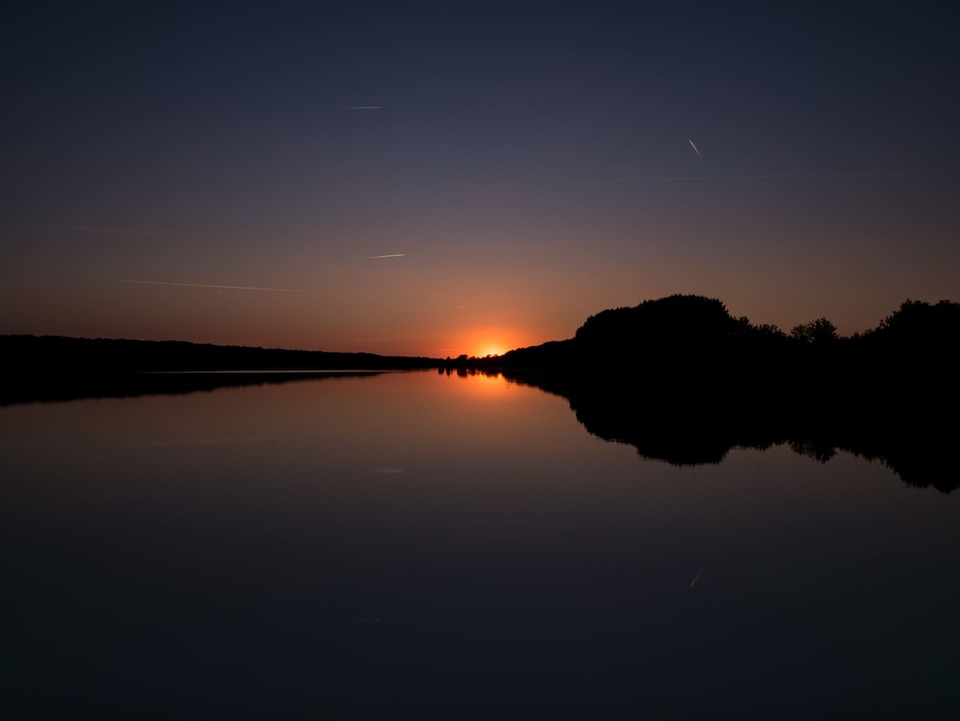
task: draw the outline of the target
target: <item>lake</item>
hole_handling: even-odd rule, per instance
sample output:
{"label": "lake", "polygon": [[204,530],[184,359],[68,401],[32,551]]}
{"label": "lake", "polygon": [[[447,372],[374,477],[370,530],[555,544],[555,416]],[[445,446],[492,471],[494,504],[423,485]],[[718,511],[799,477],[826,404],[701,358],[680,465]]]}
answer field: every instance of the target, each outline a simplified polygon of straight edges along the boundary
{"label": "lake", "polygon": [[16,718],[396,718],[959,718],[960,494],[907,485],[889,467],[841,451],[824,464],[779,444],[765,451],[734,447],[719,464],[677,465],[642,457],[632,445],[607,442],[585,431],[565,398],[498,377],[430,372],[315,377],[185,394],[11,405],[0,409],[0,513],[2,517],[4,704]]}

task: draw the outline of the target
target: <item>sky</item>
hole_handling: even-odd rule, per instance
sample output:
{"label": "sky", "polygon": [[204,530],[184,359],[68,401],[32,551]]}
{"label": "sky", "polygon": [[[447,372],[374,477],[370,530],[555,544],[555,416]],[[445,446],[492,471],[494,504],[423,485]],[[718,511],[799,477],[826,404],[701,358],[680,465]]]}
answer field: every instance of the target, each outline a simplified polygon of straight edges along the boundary
{"label": "sky", "polygon": [[22,3],[0,15],[0,92],[0,332],[134,338],[425,356],[483,355],[571,336],[590,314],[678,292],[720,298],[734,315],[785,329],[825,315],[844,335],[874,327],[905,300],[960,300],[960,98],[955,88],[960,51],[946,5],[930,3],[552,2],[353,2]]}

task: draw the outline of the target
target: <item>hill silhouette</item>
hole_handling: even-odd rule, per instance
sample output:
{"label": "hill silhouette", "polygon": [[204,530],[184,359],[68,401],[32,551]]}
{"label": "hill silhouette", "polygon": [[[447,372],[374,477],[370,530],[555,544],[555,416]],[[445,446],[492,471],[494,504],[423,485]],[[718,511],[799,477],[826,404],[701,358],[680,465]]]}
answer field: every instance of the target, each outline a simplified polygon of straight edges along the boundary
{"label": "hill silhouette", "polygon": [[636,306],[605,310],[589,317],[577,330],[573,338],[510,351],[496,360],[496,365],[506,368],[568,373],[595,372],[601,368],[622,368],[685,371],[698,371],[697,378],[705,373],[711,375],[723,364],[736,360],[747,363],[755,356],[782,352],[791,341],[786,335],[771,326],[754,326],[745,318],[732,317],[720,300],[695,295],[674,295],[662,299],[646,301]]}
{"label": "hill silhouette", "polygon": [[[720,300],[694,295],[674,295],[630,307],[605,310],[588,318],[572,338],[514,350],[496,359],[483,359],[480,366],[539,372],[554,376],[597,377],[615,372],[618,384],[640,381],[651,391],[653,383],[669,382],[674,392],[693,387],[702,392],[738,384],[740,393],[760,385],[788,392],[801,388],[814,389],[820,396],[829,391],[857,392],[867,380],[881,383],[885,393],[906,386],[937,386],[938,391],[956,389],[956,368],[960,359],[960,304],[942,300],[935,305],[909,300],[872,330],[846,338],[838,336],[835,325],[824,317],[793,328],[789,335],[773,325],[755,325],[745,317],[733,317]],[[868,395],[879,389],[868,388]]]}

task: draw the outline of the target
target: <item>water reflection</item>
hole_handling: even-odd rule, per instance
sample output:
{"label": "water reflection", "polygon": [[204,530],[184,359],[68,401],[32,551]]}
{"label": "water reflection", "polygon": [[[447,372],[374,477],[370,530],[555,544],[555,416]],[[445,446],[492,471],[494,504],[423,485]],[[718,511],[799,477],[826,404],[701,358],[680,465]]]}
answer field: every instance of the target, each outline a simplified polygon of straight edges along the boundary
{"label": "water reflection", "polygon": [[948,496],[905,486],[884,467],[840,450],[824,465],[781,444],[763,452],[728,446],[722,464],[679,465],[638,459],[634,450],[585,433],[568,406],[583,414],[583,402],[497,378],[449,377],[432,372],[245,386],[200,393],[9,406],[0,410],[0,523],[6,539],[0,551],[6,704],[21,718],[61,718],[83,714],[120,718],[550,718],[724,717],[751,718],[951,717],[960,711],[953,671],[960,626],[953,607],[960,581],[949,573],[960,541],[960,493]]}
{"label": "water reflection", "polygon": [[[748,403],[736,396],[707,397],[671,392],[668,396],[646,387],[638,388],[627,383],[571,383],[527,373],[490,371],[450,367],[438,369],[437,374],[471,380],[470,393],[497,393],[506,387],[502,381],[539,389],[566,399],[580,424],[590,433],[605,440],[633,445],[641,458],[664,461],[676,465],[720,464],[734,448],[764,450],[783,443],[796,452],[826,464],[840,449],[886,465],[910,486],[934,488],[948,494],[960,486],[960,477],[953,445],[954,429],[939,418],[898,417],[870,412],[862,414],[832,413],[827,406],[805,415],[779,407],[774,399],[758,405],[753,395]],[[230,372],[154,373],[98,380],[88,385],[71,380],[68,384],[8,385],[0,395],[0,406],[36,402],[54,402],[86,398],[120,398],[205,392],[226,388],[362,377],[405,371],[234,371]]]}
{"label": "water reflection", "polygon": [[755,395],[662,392],[644,387],[638,388],[627,383],[574,383],[551,380],[533,374],[507,374],[510,380],[564,397],[585,429],[602,439],[633,445],[642,458],[655,459],[678,465],[719,464],[733,448],[764,450],[784,442],[797,453],[827,464],[841,449],[885,464],[910,486],[935,488],[947,494],[960,486],[960,478],[954,441],[954,428],[940,416],[916,417],[869,411],[861,413],[841,412],[822,401],[814,402],[806,413],[778,405],[778,401]]}
{"label": "water reflection", "polygon": [[54,374],[41,376],[9,377],[0,387],[0,406],[40,402],[57,402],[90,398],[127,398],[141,396],[207,392],[222,388],[288,383],[300,380],[317,380],[369,376],[391,371],[348,370],[344,371],[255,371],[223,371],[124,373],[109,375],[82,375],[68,374],[61,376]]}

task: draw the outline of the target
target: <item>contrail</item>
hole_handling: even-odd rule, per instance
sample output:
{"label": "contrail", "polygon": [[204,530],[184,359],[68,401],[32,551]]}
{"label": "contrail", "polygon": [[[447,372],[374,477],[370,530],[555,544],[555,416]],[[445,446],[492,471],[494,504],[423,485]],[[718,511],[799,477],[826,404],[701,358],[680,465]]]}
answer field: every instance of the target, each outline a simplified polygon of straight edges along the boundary
{"label": "contrail", "polygon": [[202,284],[170,282],[143,280],[121,280],[122,283],[135,284],[142,284],[185,287],[243,290],[279,292],[300,293],[313,293],[314,291],[308,290],[243,286]]}
{"label": "contrail", "polygon": [[696,575],[690,584],[690,588],[693,589],[697,581],[700,577],[702,573],[702,568]]}
{"label": "contrail", "polygon": [[403,253],[398,253],[394,254],[390,254],[370,256],[363,258],[366,259],[380,259],[400,257],[403,257],[407,254]]}
{"label": "contrail", "polygon": [[688,141],[690,145],[696,153],[701,160],[703,159],[702,156],[700,152],[695,144],[692,139],[688,139]]}
{"label": "contrail", "polygon": [[23,226],[43,229],[62,230],[80,232],[93,232],[111,234],[151,236],[163,236],[169,234],[163,231],[147,229],[138,229],[107,227],[66,225],[50,224],[22,223]]}
{"label": "contrail", "polygon": [[384,106],[342,106],[337,109],[347,111],[365,111],[382,110]]}

